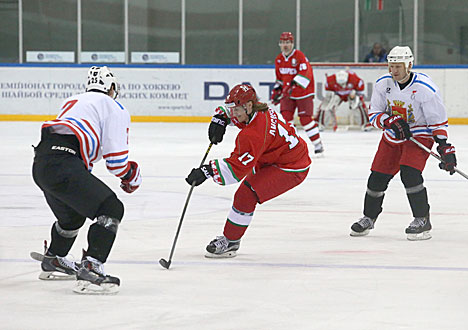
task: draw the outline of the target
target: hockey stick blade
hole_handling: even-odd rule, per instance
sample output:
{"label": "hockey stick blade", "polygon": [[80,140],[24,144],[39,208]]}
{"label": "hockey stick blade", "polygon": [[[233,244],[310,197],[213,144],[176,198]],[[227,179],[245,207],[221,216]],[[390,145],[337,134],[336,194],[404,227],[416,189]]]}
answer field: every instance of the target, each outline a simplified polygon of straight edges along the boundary
{"label": "hockey stick blade", "polygon": [[36,252],[30,252],[30,257],[35,260],[38,261],[42,262],[44,258],[44,255],[40,253]]}
{"label": "hockey stick blade", "polygon": [[168,269],[169,269],[169,268],[171,264],[170,260],[169,262],[167,261],[163,258],[162,257],[159,261],[159,263],[163,268]]}

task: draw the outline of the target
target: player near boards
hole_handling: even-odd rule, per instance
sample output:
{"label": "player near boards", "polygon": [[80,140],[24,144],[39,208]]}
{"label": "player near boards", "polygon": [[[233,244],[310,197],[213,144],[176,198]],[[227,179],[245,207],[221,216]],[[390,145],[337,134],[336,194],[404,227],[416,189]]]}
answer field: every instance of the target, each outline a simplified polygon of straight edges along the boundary
{"label": "player near boards", "polygon": [[223,235],[217,237],[208,244],[206,257],[217,258],[235,257],[240,245],[240,241],[251,222],[257,204],[261,204],[274,198],[297,186],[305,180],[311,163],[306,142],[296,134],[295,128],[289,123],[282,121],[281,117],[264,103],[259,102],[254,88],[249,85],[241,84],[232,88],[225,101],[225,105],[217,108],[210,124],[208,133],[210,141],[215,144],[221,142],[227,125],[231,124],[241,129],[237,136],[234,149],[230,156],[222,159],[211,160],[208,164],[193,169],[186,179],[189,184],[201,185],[206,179],[211,177],[217,184],[226,185],[241,182],[234,196],[233,204],[224,227]]}
{"label": "player near boards", "polygon": [[325,97],[319,107],[317,117],[320,126],[324,126],[326,111],[330,113],[333,119],[333,129],[335,132],[337,128],[336,109],[342,102],[349,102],[349,111],[359,111],[361,128],[364,131],[368,131],[373,127],[369,122],[367,108],[364,99],[364,81],[354,72],[347,70],[341,70],[336,73],[326,76],[325,90],[327,91]]}
{"label": "player near boards", "polygon": [[275,66],[276,80],[271,97],[272,103],[276,105],[280,103],[280,111],[284,119],[288,122],[293,123],[295,110],[298,109],[298,114],[300,122],[309,138],[313,144],[315,154],[322,154],[324,150],[321,140],[318,125],[313,116],[313,100],[315,93],[315,87],[313,71],[309,61],[303,52],[294,48],[294,35],[290,32],[283,32],[280,37],[279,46],[282,52],[275,58]]}
{"label": "player near boards", "polygon": [[388,61],[389,73],[379,78],[376,82],[370,103],[369,116],[372,125],[384,131],[372,164],[364,201],[364,216],[351,226],[351,236],[360,236],[367,235],[369,230],[373,229],[378,216],[382,211],[382,205],[386,189],[391,179],[399,172],[414,218],[405,231],[409,240],[423,240],[431,238],[430,232],[432,228],[430,220],[430,213],[427,192],[423,184],[422,172],[425,166],[429,154],[415,143],[409,140],[412,137],[430,149],[436,141],[437,145],[437,150],[443,161],[439,164],[440,168],[453,174],[456,163],[455,149],[447,140],[447,133],[448,123],[446,110],[440,94],[439,89],[427,75],[411,71],[414,61],[411,49],[406,46],[395,46],[387,56]]}
{"label": "player near boards", "polygon": [[[40,279],[61,279],[67,277],[78,280],[74,292],[85,294],[92,293],[104,294],[117,292],[120,284],[119,278],[104,273],[103,265],[107,260],[117,234],[117,230],[124,214],[124,206],[111,189],[91,173],[93,164],[104,158],[108,171],[121,180],[121,188],[128,193],[132,193],[138,188],[142,181],[138,164],[128,160],[128,137],[130,118],[128,111],[115,100],[119,90],[117,80],[108,68],[94,66],[89,69],[86,87],[86,92],[70,97],[63,102],[60,113],[56,119],[43,123],[41,133],[41,141],[35,149],[33,168],[33,179],[44,193],[47,203],[57,219],[51,229],[51,242],[44,255],[41,265],[42,271]],[[88,246],[80,263],[69,260],[65,258],[71,249],[80,229],[84,224],[87,217],[95,221],[88,230]]]}

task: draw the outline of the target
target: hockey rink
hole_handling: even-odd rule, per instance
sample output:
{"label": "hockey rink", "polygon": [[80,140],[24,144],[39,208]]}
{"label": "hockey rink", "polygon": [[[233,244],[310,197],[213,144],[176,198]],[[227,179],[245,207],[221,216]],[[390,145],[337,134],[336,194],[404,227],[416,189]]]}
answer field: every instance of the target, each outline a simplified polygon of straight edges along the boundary
{"label": "hockey rink", "polygon": [[[275,199],[257,207],[253,221],[242,241],[237,258],[216,260],[204,258],[205,246],[222,231],[237,185],[222,187],[209,180],[194,190],[182,227],[171,268],[163,269],[157,260],[168,257],[189,188],[184,179],[192,168],[198,166],[208,146],[207,123],[133,123],[130,132],[130,159],[140,163],[143,179],[140,189],[129,196],[119,188],[120,181],[108,173],[102,160],[93,171],[115,191],[127,208],[105,271],[121,279],[120,293],[113,296],[85,296],[72,293],[73,281],[40,281],[40,264],[29,257],[31,251],[42,252],[43,240],[48,239],[54,218],[31,175],[33,152],[31,145],[38,143],[41,122],[0,122],[1,150],[0,222],[0,329],[175,329],[226,330],[231,329],[398,330],[416,329],[433,330],[468,330],[468,209],[468,180],[457,174],[452,176],[440,170],[435,159],[430,156],[424,175],[431,208],[432,240],[411,242],[407,240],[404,231],[412,219],[404,188],[398,175],[390,184],[376,228],[366,237],[349,237],[350,227],[361,215],[369,169],[380,138],[381,132],[342,131],[322,133],[326,157],[313,160],[309,176],[302,185]],[[451,125],[449,129],[449,140],[456,148],[459,169],[468,174],[468,126]],[[212,148],[207,159],[222,158],[230,154],[238,128],[230,127],[222,143]],[[81,231],[71,252],[72,258],[79,259],[86,244],[88,221]]]}

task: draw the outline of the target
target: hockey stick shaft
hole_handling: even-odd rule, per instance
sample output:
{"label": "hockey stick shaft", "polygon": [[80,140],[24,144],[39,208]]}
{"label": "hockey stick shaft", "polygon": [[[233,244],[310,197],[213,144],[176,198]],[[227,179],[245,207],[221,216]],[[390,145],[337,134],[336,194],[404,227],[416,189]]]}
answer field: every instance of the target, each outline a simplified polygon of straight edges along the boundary
{"label": "hockey stick shaft", "polygon": [[[166,261],[167,267],[164,267],[168,269],[171,263],[175,248],[179,235],[183,221],[186,212],[192,193],[196,183],[192,183],[191,187],[187,196],[185,203],[178,226],[172,246],[169,258],[167,262]],[[199,167],[203,166],[204,163],[206,159],[213,144],[214,143],[210,143],[201,162]]]}
{"label": "hockey stick shaft", "polygon": [[[422,149],[429,153],[432,156],[438,160],[442,162],[444,162],[442,158],[430,149],[420,142],[414,138],[412,137],[410,137],[410,141],[414,142],[417,145]],[[455,167],[454,168],[455,172],[456,172],[462,176],[466,179],[468,179],[468,175],[463,172]]]}

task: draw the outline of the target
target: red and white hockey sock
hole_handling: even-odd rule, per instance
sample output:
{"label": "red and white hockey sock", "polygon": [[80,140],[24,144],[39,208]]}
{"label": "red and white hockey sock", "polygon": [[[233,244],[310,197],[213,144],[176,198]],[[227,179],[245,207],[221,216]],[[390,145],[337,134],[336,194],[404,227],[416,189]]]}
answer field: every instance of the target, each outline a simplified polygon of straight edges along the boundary
{"label": "red and white hockey sock", "polygon": [[303,127],[307,135],[314,145],[319,144],[321,140],[320,141],[320,137],[318,125],[316,121],[311,117],[299,117],[301,124]]}
{"label": "red and white hockey sock", "polygon": [[253,217],[253,216],[257,202],[257,197],[253,191],[245,184],[241,184],[234,197],[234,201],[225,224],[223,235],[229,240],[233,241],[241,239],[248,227]]}

